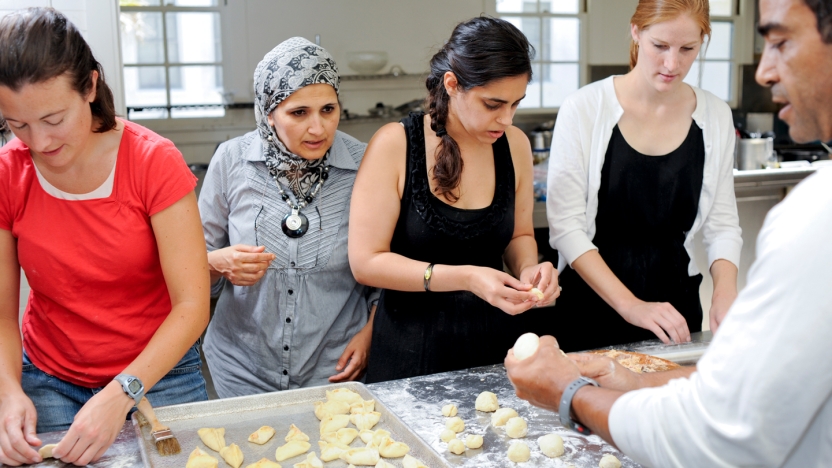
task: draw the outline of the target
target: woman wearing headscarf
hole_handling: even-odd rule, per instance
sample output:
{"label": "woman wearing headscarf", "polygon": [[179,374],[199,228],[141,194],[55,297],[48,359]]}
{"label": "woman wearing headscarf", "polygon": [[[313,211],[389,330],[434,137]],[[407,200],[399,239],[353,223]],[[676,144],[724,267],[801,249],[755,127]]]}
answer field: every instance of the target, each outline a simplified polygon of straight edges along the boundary
{"label": "woman wearing headscarf", "polygon": [[214,295],[221,293],[206,336],[204,350],[217,393],[222,398],[358,379],[366,366],[371,334],[371,290],[355,282],[346,255],[351,190],[366,145],[337,130],[340,114],[338,95],[340,78],[334,61],[326,50],[300,37],[286,40],[267,53],[254,72],[256,130],[221,144],[211,161],[199,199]]}

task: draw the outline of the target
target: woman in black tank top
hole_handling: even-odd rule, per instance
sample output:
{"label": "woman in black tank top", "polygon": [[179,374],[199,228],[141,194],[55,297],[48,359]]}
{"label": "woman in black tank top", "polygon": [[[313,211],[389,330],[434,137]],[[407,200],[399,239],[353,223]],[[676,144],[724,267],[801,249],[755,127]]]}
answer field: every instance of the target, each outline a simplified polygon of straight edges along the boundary
{"label": "woman in black tank top", "polygon": [[[513,317],[538,304],[550,303],[557,295],[557,277],[551,263],[538,264],[531,219],[533,201],[530,146],[524,134],[510,123],[531,75],[531,47],[520,31],[504,20],[482,17],[458,25],[444,48],[433,57],[427,85],[430,114],[412,114],[399,124],[385,125],[371,140],[356,180],[350,214],[350,264],[360,283],[384,288],[375,314],[367,381],[374,382],[500,363],[516,338]],[[530,290],[535,285],[542,291],[542,298]],[[504,263],[517,277],[503,272]]]}

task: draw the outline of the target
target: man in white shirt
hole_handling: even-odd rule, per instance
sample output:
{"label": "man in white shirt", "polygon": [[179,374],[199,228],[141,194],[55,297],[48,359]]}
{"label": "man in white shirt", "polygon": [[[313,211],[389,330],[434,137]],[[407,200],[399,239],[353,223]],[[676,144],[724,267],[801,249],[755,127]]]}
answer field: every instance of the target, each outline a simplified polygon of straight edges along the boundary
{"label": "man in white shirt", "polygon": [[[641,464],[657,467],[726,467],[743,466],[788,467],[824,467],[832,465],[832,169],[820,170],[802,183],[768,215],[757,244],[757,260],[749,272],[746,287],[740,293],[709,348],[696,366],[657,374],[633,374],[609,359],[578,355],[563,357],[553,337],[542,337],[536,354],[519,361],[510,350],[505,364],[518,395],[541,407],[560,412],[562,421],[578,429],[589,428]],[[760,31],[767,40],[756,81],[771,87],[774,101],[785,105],[778,115],[790,125],[790,134],[795,141],[832,140],[832,0],[760,0]],[[582,376],[594,378],[601,386],[587,385]]]}

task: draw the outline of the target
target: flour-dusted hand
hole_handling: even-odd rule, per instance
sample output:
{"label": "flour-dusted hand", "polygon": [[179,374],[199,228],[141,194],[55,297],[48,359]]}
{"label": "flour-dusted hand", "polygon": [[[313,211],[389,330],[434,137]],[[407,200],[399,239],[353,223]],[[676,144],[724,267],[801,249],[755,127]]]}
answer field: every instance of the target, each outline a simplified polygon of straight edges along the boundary
{"label": "flour-dusted hand", "polygon": [[41,442],[36,436],[36,429],[37,415],[36,410],[32,402],[21,390],[10,395],[3,395],[0,399],[0,465],[16,466],[41,462],[40,454],[30,446],[40,446]]}
{"label": "flour-dusted hand", "polygon": [[515,388],[516,394],[519,398],[529,401],[532,405],[552,411],[557,412],[562,393],[568,385],[582,375],[575,362],[562,353],[555,338],[551,336],[542,336],[540,340],[538,350],[533,355],[521,360],[515,357],[513,348],[509,350],[504,362],[509,379]]}
{"label": "flour-dusted hand", "polygon": [[208,258],[212,279],[221,275],[233,284],[239,286],[251,286],[255,284],[262,278],[271,262],[275,259],[275,255],[271,253],[265,253],[265,246],[254,246],[239,244],[232,246],[208,252]]}

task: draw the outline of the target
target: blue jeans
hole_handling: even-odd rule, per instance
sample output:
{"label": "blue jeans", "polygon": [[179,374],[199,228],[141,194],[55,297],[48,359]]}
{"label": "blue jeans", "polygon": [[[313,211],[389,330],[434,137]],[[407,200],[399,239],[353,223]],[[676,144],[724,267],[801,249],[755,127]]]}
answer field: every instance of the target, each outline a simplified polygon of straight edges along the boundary
{"label": "blue jeans", "polygon": [[[62,380],[42,371],[33,365],[24,350],[22,372],[22,387],[25,393],[32,401],[37,411],[37,433],[67,430],[73,421],[76,414],[87,401],[103,389],[82,387]],[[146,395],[153,407],[208,400],[205,383],[201,371],[199,341],[190,348],[178,364],[159,381]]]}

